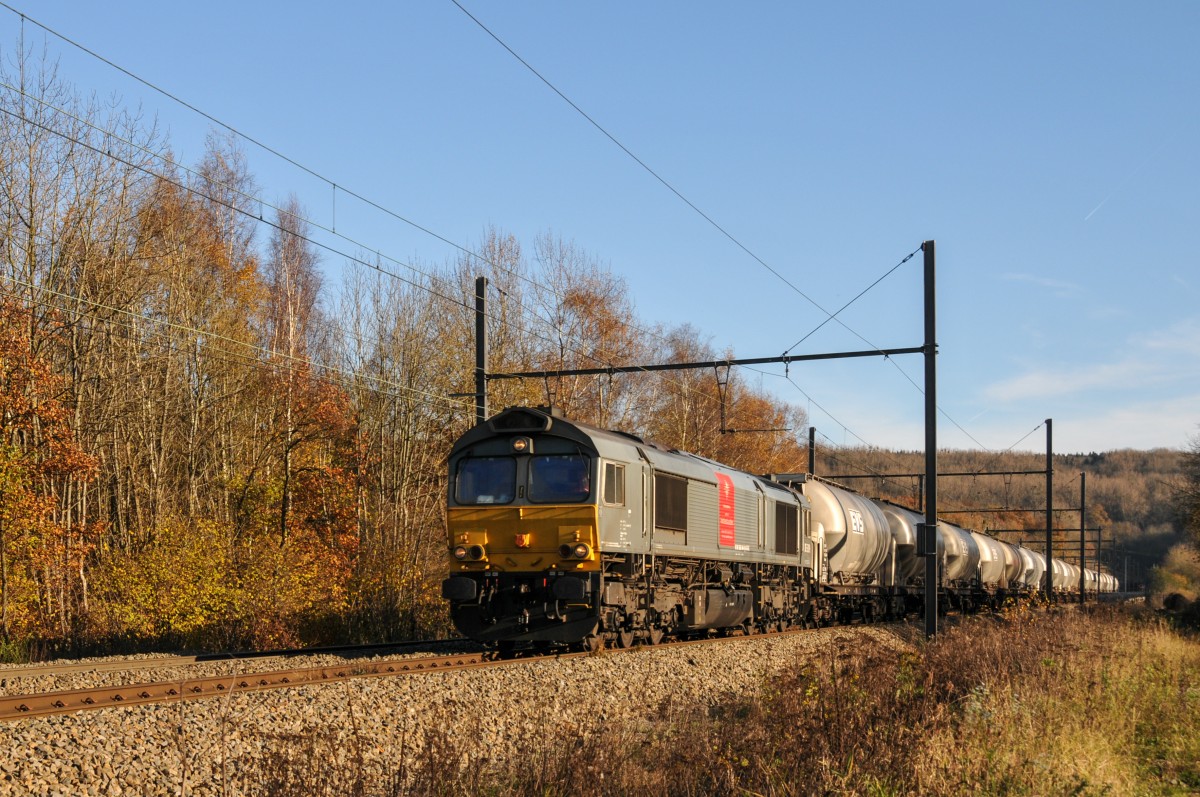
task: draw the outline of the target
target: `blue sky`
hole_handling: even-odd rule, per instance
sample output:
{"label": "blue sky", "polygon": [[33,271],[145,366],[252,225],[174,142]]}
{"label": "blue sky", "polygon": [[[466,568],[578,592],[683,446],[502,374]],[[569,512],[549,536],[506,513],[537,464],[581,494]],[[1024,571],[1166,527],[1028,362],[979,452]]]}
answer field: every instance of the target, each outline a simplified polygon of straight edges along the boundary
{"label": "blue sky", "polygon": [[[1200,3],[574,3],[461,1],[467,9],[588,114],[743,245],[829,311],[838,308],[929,238],[938,244],[939,405],[970,437],[944,419],[939,432],[943,447],[1006,449],[1051,417],[1056,451],[1184,446],[1200,424],[1200,36]],[[70,2],[27,4],[9,0],[18,10],[336,182],[464,246],[475,247],[490,224],[531,244],[544,231],[572,240],[628,282],[642,320],[691,325],[740,357],[778,356],[825,317],[657,181],[533,75],[449,0],[392,3]],[[897,366],[920,384],[921,357],[793,365],[789,374],[807,397],[771,367],[743,377],[806,409],[821,433],[838,443],[922,448],[922,397]],[[920,255],[839,316],[856,334],[828,323],[795,353],[852,350],[922,343]],[[180,162],[195,163],[211,123],[25,22],[26,43],[45,43],[65,79],[101,97],[119,96],[167,130]],[[336,202],[337,231],[405,263],[439,264],[456,257],[453,247],[341,196]],[[336,207],[330,186],[248,144],[251,166],[269,203],[295,193],[317,223],[330,224]],[[0,8],[0,46],[7,58],[21,32],[20,17]],[[323,264],[334,283],[343,264],[328,256]],[[1042,451],[1041,431],[1017,447]]]}

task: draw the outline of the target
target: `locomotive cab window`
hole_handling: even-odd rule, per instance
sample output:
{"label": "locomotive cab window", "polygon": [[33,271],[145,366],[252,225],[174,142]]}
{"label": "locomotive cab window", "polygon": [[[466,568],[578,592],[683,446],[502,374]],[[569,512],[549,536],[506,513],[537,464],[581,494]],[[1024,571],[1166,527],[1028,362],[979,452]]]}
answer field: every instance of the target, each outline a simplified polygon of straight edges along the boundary
{"label": "locomotive cab window", "polygon": [[617,463],[606,462],[604,469],[603,500],[606,505],[621,506],[625,505],[625,466]]}
{"label": "locomotive cab window", "polygon": [[455,482],[455,500],[461,504],[501,504],[510,503],[514,498],[516,482],[516,460],[511,457],[468,457],[459,461]]}
{"label": "locomotive cab window", "polygon": [[530,501],[538,503],[579,503],[587,500],[591,492],[590,461],[586,456],[575,454],[569,455],[543,455],[530,457],[528,497]]}

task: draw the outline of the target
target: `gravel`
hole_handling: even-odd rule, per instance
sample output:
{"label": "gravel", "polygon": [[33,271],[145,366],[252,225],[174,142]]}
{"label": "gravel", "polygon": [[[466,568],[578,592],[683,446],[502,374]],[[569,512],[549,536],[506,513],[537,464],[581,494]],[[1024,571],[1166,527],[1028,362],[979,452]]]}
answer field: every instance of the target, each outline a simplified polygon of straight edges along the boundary
{"label": "gravel", "polygon": [[[169,704],[114,708],[0,724],[6,743],[0,747],[0,795],[219,795],[271,793],[282,783],[296,786],[345,777],[370,794],[390,794],[425,756],[456,757],[462,766],[504,765],[545,739],[572,743],[602,726],[620,727],[634,733],[676,710],[755,695],[772,674],[807,661],[819,664],[846,649],[872,642],[897,651],[910,648],[917,631],[908,625],[832,629],[674,647],[644,648],[562,660],[516,661],[485,669],[375,678]],[[118,684],[174,677],[163,670],[136,670]],[[85,686],[116,676],[112,673],[75,674]]]}

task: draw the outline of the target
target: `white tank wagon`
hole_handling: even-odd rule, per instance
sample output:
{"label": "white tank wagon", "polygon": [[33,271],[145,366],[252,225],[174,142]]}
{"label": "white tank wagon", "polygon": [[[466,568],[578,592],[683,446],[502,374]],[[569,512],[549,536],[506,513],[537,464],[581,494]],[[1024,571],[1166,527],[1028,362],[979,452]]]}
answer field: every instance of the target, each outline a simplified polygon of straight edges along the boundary
{"label": "white tank wagon", "polygon": [[1017,547],[1007,543],[1001,542],[1005,564],[1004,570],[1008,588],[1020,588],[1024,583],[1024,564]]}
{"label": "white tank wagon", "polygon": [[977,576],[980,554],[978,544],[969,532],[946,522],[938,522],[938,532],[945,540],[946,557],[942,577],[943,585],[959,589],[969,589]]}
{"label": "white tank wagon", "polygon": [[882,566],[890,554],[893,536],[883,512],[878,505],[862,496],[824,482],[812,480],[803,483],[803,492],[810,502],[812,509],[812,529],[814,538],[822,540],[828,567],[828,582],[840,584],[868,584],[877,582]]}
{"label": "white tank wagon", "polygon": [[1036,590],[1042,590],[1045,581],[1046,567],[1046,558],[1044,554],[1031,550],[1029,553],[1033,561],[1033,567],[1032,571],[1029,575],[1028,585]]}
{"label": "white tank wagon", "polygon": [[1033,552],[1023,547],[1019,546],[1015,548],[1020,561],[1021,571],[1018,581],[1019,586],[1028,589],[1037,589],[1039,585],[1038,574],[1038,565]]}
{"label": "white tank wagon", "polygon": [[[925,570],[924,558],[917,555],[917,537],[920,525],[924,524],[925,517],[910,509],[888,502],[877,502],[883,512],[892,534],[894,548],[891,584],[898,587],[919,587],[923,585]],[[938,535],[938,562],[944,562],[945,550],[941,535]]]}
{"label": "white tank wagon", "polygon": [[1057,592],[1062,591],[1068,587],[1070,583],[1070,572],[1066,563],[1059,559],[1053,559],[1052,564],[1052,582],[1053,589]]}
{"label": "white tank wagon", "polygon": [[[792,482],[811,503],[810,529],[815,546],[820,555],[818,575],[822,592],[838,596],[836,617],[844,622],[858,617],[867,620],[904,611],[904,598],[890,590],[892,576],[890,564],[895,558],[894,534],[881,507],[865,497],[833,484],[810,478]],[[830,619],[821,614],[820,620]]]}
{"label": "white tank wagon", "polygon": [[983,589],[988,590],[1007,589],[1008,585],[1006,562],[1004,549],[1006,545],[998,540],[980,533],[972,531],[970,533],[980,552],[979,569],[979,583]]}

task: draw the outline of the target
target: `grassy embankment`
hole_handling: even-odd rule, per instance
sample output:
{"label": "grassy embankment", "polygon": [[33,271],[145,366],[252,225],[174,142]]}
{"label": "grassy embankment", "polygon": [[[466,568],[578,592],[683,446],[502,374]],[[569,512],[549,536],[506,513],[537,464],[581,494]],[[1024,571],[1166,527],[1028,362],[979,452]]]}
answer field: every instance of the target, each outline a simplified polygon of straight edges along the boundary
{"label": "grassy embankment", "polygon": [[[933,644],[918,643],[901,656],[870,644],[830,648],[819,660],[801,663],[785,676],[768,678],[757,699],[727,703],[715,709],[666,709],[642,727],[622,727],[564,744],[562,738],[527,739],[527,757],[510,772],[458,771],[454,747],[447,738],[414,770],[396,774],[395,794],[540,795],[807,795],[811,794],[918,795],[1188,794],[1200,792],[1200,641],[1177,632],[1152,616],[1100,609],[1086,612],[1017,610],[1000,617],[979,617],[947,630]],[[339,793],[376,793],[379,784],[349,783],[334,773],[316,773],[307,786]]]}

